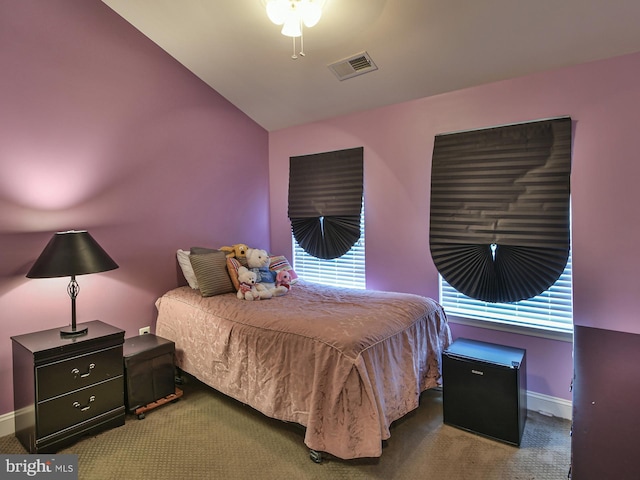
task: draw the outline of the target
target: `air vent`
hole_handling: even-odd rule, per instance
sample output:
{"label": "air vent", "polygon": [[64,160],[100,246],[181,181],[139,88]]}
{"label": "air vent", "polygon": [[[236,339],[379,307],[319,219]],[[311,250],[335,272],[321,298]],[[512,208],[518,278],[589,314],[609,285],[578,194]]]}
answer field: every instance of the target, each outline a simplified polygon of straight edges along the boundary
{"label": "air vent", "polygon": [[350,78],[370,72],[379,69],[377,67],[366,51],[331,64],[328,67],[336,76],[340,81]]}

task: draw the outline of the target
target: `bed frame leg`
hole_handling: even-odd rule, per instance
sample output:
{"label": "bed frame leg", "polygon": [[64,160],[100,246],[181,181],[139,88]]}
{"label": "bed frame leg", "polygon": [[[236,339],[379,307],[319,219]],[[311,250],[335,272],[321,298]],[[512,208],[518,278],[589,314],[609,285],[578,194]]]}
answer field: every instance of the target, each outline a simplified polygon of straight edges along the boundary
{"label": "bed frame leg", "polygon": [[322,457],[322,452],[317,451],[312,449],[309,450],[311,460],[314,462],[319,464],[322,463],[323,458]]}

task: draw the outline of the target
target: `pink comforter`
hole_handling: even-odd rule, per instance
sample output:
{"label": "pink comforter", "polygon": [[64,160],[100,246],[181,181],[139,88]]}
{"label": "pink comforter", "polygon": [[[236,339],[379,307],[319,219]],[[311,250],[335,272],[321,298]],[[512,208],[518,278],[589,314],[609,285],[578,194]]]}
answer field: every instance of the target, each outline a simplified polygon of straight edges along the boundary
{"label": "pink comforter", "polygon": [[334,288],[299,282],[285,296],[254,302],[238,300],[234,293],[205,298],[197,291],[184,286],[168,292],[157,301],[158,317],[155,333],[176,343],[177,365],[203,382],[273,418],[298,423],[306,427],[305,443],[309,448],[345,459],[381,456],[382,441],[390,436],[389,427],[391,423],[417,407],[420,393],[437,385],[440,374],[441,353],[450,344],[451,336],[444,312],[434,300],[415,295]]}

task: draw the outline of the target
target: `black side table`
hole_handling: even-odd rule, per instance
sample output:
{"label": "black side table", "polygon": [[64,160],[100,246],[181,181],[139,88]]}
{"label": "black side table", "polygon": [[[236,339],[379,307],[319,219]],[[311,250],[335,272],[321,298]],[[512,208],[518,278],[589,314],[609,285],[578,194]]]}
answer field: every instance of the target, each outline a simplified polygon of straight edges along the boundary
{"label": "black side table", "polygon": [[125,416],[122,354],[125,331],[97,320],[77,325],[89,328],[86,335],[69,338],[61,338],[59,328],[20,335],[12,337],[15,425],[15,434],[27,451],[33,454],[52,453],[74,442],[84,435],[93,435],[109,428],[125,425]]}
{"label": "black side table", "polygon": [[135,414],[142,420],[145,416],[145,412],[169,402],[177,401],[182,395],[182,391],[175,386],[175,379],[174,358],[175,346],[174,342],[152,334],[146,334],[125,339],[123,350],[125,377],[125,400],[128,412]]}

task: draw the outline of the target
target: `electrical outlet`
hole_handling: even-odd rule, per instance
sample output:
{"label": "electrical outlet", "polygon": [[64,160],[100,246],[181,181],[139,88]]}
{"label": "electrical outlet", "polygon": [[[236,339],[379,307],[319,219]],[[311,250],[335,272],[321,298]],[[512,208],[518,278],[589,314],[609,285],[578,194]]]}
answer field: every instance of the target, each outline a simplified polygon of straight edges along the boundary
{"label": "electrical outlet", "polygon": [[146,326],[139,329],[139,335],[149,334],[150,332],[150,326]]}

